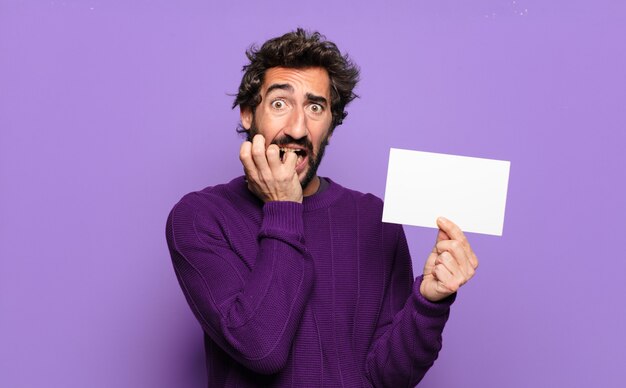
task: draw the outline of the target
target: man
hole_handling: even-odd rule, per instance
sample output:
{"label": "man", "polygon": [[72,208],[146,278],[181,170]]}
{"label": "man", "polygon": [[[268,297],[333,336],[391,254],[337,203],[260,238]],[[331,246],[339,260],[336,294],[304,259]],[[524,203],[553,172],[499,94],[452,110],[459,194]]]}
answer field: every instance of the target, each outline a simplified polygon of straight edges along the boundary
{"label": "man", "polygon": [[316,174],[328,141],[346,115],[344,108],[355,96],[353,89],[358,80],[358,68],[331,43],[318,34],[298,29],[250,50],[247,64],[234,106],[240,107],[241,129],[248,135],[239,152],[246,176],[184,196],[168,216],[166,235],[175,270],[188,302],[204,330],[209,387],[282,387],[286,386],[335,387],[381,386],[402,387],[415,386],[434,362],[441,347],[441,334],[458,288],[472,277],[478,262],[461,230],[454,223],[440,218],[436,243],[426,262],[423,275],[414,279],[406,240],[401,225],[382,223],[382,201],[374,196],[350,190]]}

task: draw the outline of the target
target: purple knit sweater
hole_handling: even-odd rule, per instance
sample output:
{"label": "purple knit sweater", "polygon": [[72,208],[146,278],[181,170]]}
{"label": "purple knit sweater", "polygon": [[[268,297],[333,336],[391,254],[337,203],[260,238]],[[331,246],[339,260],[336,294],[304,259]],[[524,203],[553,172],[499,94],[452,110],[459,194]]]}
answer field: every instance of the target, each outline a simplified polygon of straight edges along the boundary
{"label": "purple knit sweater", "polygon": [[242,176],[230,182],[186,195],[174,206],[167,220],[166,236],[177,277],[187,300],[204,331],[209,387],[370,387],[412,387],[419,382],[436,358],[441,347],[441,336],[454,295],[439,303],[428,302],[419,292],[420,276],[414,282],[409,251],[401,225],[381,223],[382,201],[376,197],[347,189],[330,180],[325,191],[304,198],[303,203],[287,202],[269,202],[264,204],[248,190]]}

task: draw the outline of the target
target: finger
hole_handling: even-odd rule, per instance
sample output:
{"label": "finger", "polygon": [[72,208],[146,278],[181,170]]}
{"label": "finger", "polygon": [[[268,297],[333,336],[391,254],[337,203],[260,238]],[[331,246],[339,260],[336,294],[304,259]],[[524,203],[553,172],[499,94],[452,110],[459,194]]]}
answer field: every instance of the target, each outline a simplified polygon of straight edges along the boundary
{"label": "finger", "polygon": [[472,250],[470,253],[469,260],[472,267],[475,271],[478,268],[479,264],[478,258],[477,257]]}
{"label": "finger", "polygon": [[455,278],[444,265],[440,264],[433,267],[433,274],[435,278],[438,282],[438,288],[437,286],[438,291],[444,293],[448,293],[455,292],[458,288],[457,286],[456,288],[452,287],[456,284]]}
{"label": "finger", "polygon": [[298,157],[296,153],[294,152],[286,152],[284,164],[289,170],[289,171],[293,170],[294,172],[296,166]]}
{"label": "finger", "polygon": [[271,179],[272,175],[266,156],[265,139],[260,133],[254,136],[252,143],[252,158],[261,178],[264,179]]}
{"label": "finger", "polygon": [[463,271],[456,260],[450,252],[445,251],[438,255],[435,261],[435,266],[442,265],[446,268],[451,275],[455,277],[463,276]]}
{"label": "finger", "polygon": [[473,256],[473,252],[469,243],[466,237],[460,228],[453,222],[443,217],[439,217],[437,220],[438,227],[443,230],[451,239],[460,241],[469,256]]}
{"label": "finger", "polygon": [[246,141],[241,144],[239,158],[243,165],[246,176],[250,179],[257,179],[258,173],[251,154],[252,148],[252,144],[250,141]]}
{"label": "finger", "polygon": [[267,149],[266,154],[267,161],[269,166],[272,171],[276,171],[281,167],[282,163],[280,159],[280,151],[279,147],[275,144],[271,144]]}
{"label": "finger", "polygon": [[443,230],[439,229],[437,234],[435,246],[433,248],[432,252],[437,253],[438,253],[436,249],[436,244],[440,242],[440,241],[449,240],[450,240],[450,238]]}
{"label": "finger", "polygon": [[438,227],[446,233],[451,239],[458,240],[465,244],[469,244],[467,243],[467,239],[461,229],[453,222],[443,217],[437,217],[437,223]]}
{"label": "finger", "polygon": [[468,279],[472,277],[474,274],[475,267],[471,263],[470,257],[467,252],[462,245],[458,240],[444,240],[446,241],[441,241],[436,244],[436,248],[438,253],[449,252],[456,261],[462,270],[464,275],[468,276]]}
{"label": "finger", "polygon": [[427,258],[426,262],[425,263],[425,271],[427,267],[428,268],[432,269],[432,268],[435,264],[435,262],[438,256],[438,254],[435,249],[435,252],[431,252]]}
{"label": "finger", "polygon": [[436,240],[438,242],[444,240],[450,240],[450,236],[444,231],[440,229],[439,228]]}
{"label": "finger", "polygon": [[451,256],[448,252],[445,252],[438,256],[438,259],[433,271],[438,279],[449,289],[455,292],[470,279],[464,276],[461,269],[456,261]]}

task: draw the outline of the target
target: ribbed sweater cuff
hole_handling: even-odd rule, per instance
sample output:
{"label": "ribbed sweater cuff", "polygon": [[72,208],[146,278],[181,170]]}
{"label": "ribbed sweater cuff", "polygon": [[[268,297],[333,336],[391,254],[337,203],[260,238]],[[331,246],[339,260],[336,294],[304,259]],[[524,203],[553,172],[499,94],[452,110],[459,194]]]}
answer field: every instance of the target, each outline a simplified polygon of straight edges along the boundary
{"label": "ribbed sweater cuff", "polygon": [[437,302],[432,302],[426,299],[420,292],[420,286],[423,278],[421,274],[415,281],[413,287],[413,298],[415,302],[415,307],[418,312],[424,315],[434,317],[443,315],[448,313],[450,307],[455,300],[457,295],[457,292]]}
{"label": "ribbed sweater cuff", "polygon": [[302,237],[304,232],[303,223],[303,205],[297,202],[283,201],[271,201],[265,203],[263,207],[263,218],[261,230],[266,231],[281,232]]}

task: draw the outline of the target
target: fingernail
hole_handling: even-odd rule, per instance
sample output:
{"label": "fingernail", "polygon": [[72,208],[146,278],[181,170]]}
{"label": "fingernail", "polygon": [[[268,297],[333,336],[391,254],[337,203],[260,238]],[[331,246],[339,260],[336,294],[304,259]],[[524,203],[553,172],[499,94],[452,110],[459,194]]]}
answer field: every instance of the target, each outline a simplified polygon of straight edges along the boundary
{"label": "fingernail", "polygon": [[442,217],[438,217],[438,221],[442,223],[446,223],[448,220],[446,218]]}

